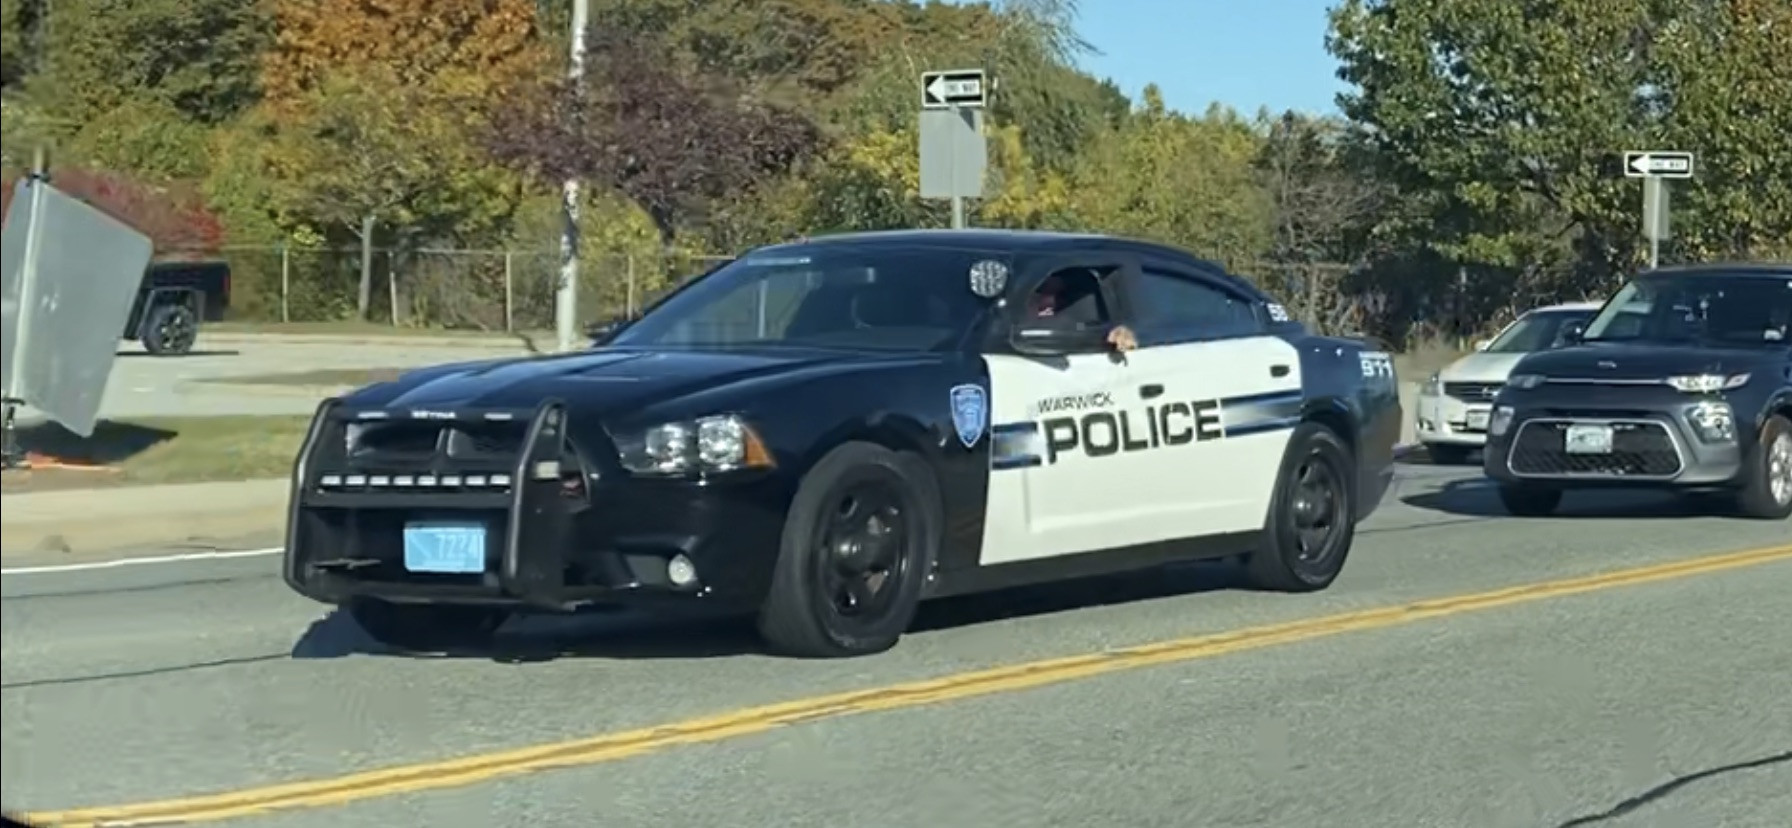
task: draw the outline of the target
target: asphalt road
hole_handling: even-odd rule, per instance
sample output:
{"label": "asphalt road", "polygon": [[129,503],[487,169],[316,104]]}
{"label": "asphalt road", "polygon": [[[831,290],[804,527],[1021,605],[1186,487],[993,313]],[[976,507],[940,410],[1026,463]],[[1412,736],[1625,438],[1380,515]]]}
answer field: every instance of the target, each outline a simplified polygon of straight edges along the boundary
{"label": "asphalt road", "polygon": [[[1704,517],[1657,498],[1571,498],[1566,517],[1531,520],[1497,517],[1491,494],[1463,470],[1405,467],[1397,497],[1366,526],[1344,577],[1328,592],[1295,598],[1234,591],[1223,566],[947,602],[925,610],[920,629],[881,657],[801,663],[755,654],[741,626],[724,621],[655,622],[623,617],[518,624],[495,654],[416,659],[379,653],[348,623],[286,592],[267,557],[4,577],[1,787],[8,810],[109,806],[259,788],[244,797],[177,807],[259,828],[433,826],[965,826],[1642,826],[1778,828],[1792,812],[1792,635],[1785,634],[1792,553],[1737,562],[1724,553],[1792,543],[1787,525]],[[514,749],[728,713],[746,707],[1176,639],[1173,645],[719,719],[528,754]],[[264,786],[421,762],[412,772],[279,792]],[[1414,603],[1545,582],[1553,585],[1444,602]],[[483,765],[442,761],[500,751]],[[1591,580],[1587,576],[1642,567],[1652,572]],[[276,801],[292,807],[279,814],[250,813]]]}
{"label": "asphalt road", "polygon": [[[99,416],[107,418],[170,416],[308,414],[315,410],[317,396],[291,393],[269,393],[233,383],[218,383],[221,379],[333,369],[370,369],[418,366],[525,354],[522,344],[501,340],[486,344],[445,345],[397,338],[385,343],[347,339],[341,342],[285,341],[277,338],[208,340],[203,337],[191,354],[175,357],[151,357],[134,343],[123,343],[108,379]],[[42,415],[27,407],[18,412],[21,423],[40,419]]]}

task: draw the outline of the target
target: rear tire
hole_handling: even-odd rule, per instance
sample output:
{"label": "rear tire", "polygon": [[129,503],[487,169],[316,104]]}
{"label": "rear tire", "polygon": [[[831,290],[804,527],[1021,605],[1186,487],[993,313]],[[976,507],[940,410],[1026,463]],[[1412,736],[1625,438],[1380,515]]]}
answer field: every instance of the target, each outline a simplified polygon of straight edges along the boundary
{"label": "rear tire", "polygon": [[1302,423],[1293,433],[1281,467],[1264,532],[1264,547],[1251,553],[1245,561],[1246,578],[1253,588],[1281,592],[1315,592],[1329,587],[1342,570],[1353,543],[1358,502],[1357,465],[1349,448],[1336,433],[1317,423]]}
{"label": "rear tire", "polygon": [[1736,497],[1737,512],[1746,517],[1768,520],[1785,520],[1792,515],[1792,421],[1781,415],[1774,415],[1769,417],[1744,463],[1746,479]]}
{"label": "rear tire", "polygon": [[358,599],[348,605],[348,613],[370,637],[384,645],[407,651],[435,651],[460,646],[481,646],[489,643],[496,632],[510,616],[510,611],[488,607],[459,605],[399,604],[373,599]]}
{"label": "rear tire", "polygon": [[913,622],[927,575],[935,561],[943,529],[943,507],[931,469],[916,456],[869,443],[850,442],[833,449],[803,477],[786,520],[769,593],[758,615],[758,630],[772,650],[791,656],[821,658],[867,655],[891,649]]}
{"label": "rear tire", "polygon": [[1500,500],[1510,515],[1526,517],[1545,517],[1553,515],[1558,509],[1564,493],[1560,490],[1524,486],[1502,485],[1498,488]]}
{"label": "rear tire", "polygon": [[153,355],[182,355],[190,352],[195,344],[198,330],[198,318],[191,308],[184,303],[172,302],[154,306],[148,313],[141,341],[147,352]]}

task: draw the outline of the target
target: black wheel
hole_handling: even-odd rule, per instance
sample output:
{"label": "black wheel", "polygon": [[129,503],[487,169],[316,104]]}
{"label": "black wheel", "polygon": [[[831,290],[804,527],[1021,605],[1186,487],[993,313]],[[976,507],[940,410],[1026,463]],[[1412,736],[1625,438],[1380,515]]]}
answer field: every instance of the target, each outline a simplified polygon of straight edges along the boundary
{"label": "black wheel", "polygon": [[889,650],[912,623],[927,573],[935,559],[943,522],[940,496],[930,469],[917,457],[872,444],[854,442],[836,447],[804,476],[787,517],[770,592],[758,616],[759,632],[774,650],[798,657],[831,657],[863,655]]}
{"label": "black wheel", "polygon": [[1559,506],[1563,496],[1562,490],[1527,486],[1501,485],[1498,490],[1500,500],[1508,513],[1516,516],[1531,517],[1543,517],[1553,515]]}
{"label": "black wheel", "polygon": [[1295,430],[1284,458],[1266,524],[1264,548],[1254,551],[1246,560],[1247,579],[1255,588],[1286,592],[1311,592],[1327,588],[1342,570],[1353,543],[1357,508],[1357,466],[1350,450],[1336,433],[1321,425],[1305,422]]}
{"label": "black wheel", "polygon": [[196,341],[198,326],[197,316],[189,306],[179,303],[169,303],[155,306],[149,312],[141,342],[149,353],[156,355],[180,355],[190,352]]}
{"label": "black wheel", "polygon": [[1471,447],[1445,444],[1427,444],[1425,448],[1427,455],[1435,465],[1458,465],[1465,464],[1473,450]]}
{"label": "black wheel", "polygon": [[432,651],[459,646],[478,646],[486,644],[510,615],[509,611],[488,607],[458,605],[400,604],[363,598],[347,605],[350,615],[369,636],[382,644],[403,650]]}
{"label": "black wheel", "polygon": [[1742,489],[1735,498],[1737,509],[1743,516],[1771,520],[1784,520],[1792,515],[1792,421],[1780,414],[1769,417],[1753,447],[1745,459],[1745,478]]}

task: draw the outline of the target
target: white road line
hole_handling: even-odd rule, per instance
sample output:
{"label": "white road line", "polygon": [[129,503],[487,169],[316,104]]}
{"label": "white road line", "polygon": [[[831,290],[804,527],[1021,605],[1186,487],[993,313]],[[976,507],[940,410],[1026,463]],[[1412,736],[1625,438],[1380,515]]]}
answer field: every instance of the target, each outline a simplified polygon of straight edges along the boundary
{"label": "white road line", "polygon": [[0,568],[0,575],[8,576],[15,575],[44,574],[110,569],[134,566],[151,565],[199,561],[236,559],[269,556],[279,554],[285,551],[280,547],[258,549],[198,552],[169,555],[126,558],[94,562],[58,565]]}

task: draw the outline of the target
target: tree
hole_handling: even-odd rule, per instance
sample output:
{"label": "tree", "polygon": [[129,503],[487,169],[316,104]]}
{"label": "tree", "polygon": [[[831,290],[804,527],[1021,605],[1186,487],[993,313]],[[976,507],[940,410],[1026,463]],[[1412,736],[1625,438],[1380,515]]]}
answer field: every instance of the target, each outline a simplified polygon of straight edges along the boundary
{"label": "tree", "polygon": [[0,0],[0,87],[11,88],[24,78],[28,65],[27,56],[26,13],[24,0]]}
{"label": "tree", "polygon": [[279,106],[296,101],[319,88],[330,71],[370,64],[385,67],[402,86],[430,85],[473,100],[485,99],[542,70],[547,55],[536,38],[534,0],[272,0],[279,35],[262,64],[261,82],[268,98]]}
{"label": "tree", "polygon": [[550,183],[574,176],[620,194],[645,211],[669,247],[682,224],[701,215],[710,201],[745,196],[768,177],[787,170],[809,155],[821,140],[818,131],[802,117],[739,94],[715,79],[673,72],[657,47],[594,29],[589,42],[591,69],[587,83],[556,82],[538,85],[531,95],[521,95],[503,117],[495,118],[489,145],[495,156]]}
{"label": "tree", "polygon": [[[216,253],[222,241],[223,227],[193,191],[180,187],[152,186],[117,173],[79,168],[60,168],[52,171],[51,182],[57,190],[85,202],[143,233],[152,240],[157,256],[209,255]],[[10,210],[16,179],[5,179],[0,200],[0,213]]]}
{"label": "tree", "polygon": [[1264,124],[1268,135],[1256,162],[1258,177],[1269,201],[1274,231],[1265,263],[1274,267],[1272,290],[1283,296],[1305,323],[1325,331],[1360,327],[1358,297],[1347,296],[1342,287],[1349,272],[1347,264],[1361,260],[1363,251],[1354,242],[1363,224],[1378,212],[1380,189],[1346,169],[1349,136],[1344,124],[1287,112]]}
{"label": "tree", "polygon": [[469,142],[457,115],[461,98],[431,87],[406,84],[392,69],[369,63],[326,74],[288,113],[290,119],[277,122],[268,157],[280,204],[287,216],[351,232],[361,240],[364,256],[357,308],[364,318],[371,304],[371,235],[376,225],[396,229],[401,244],[420,238],[440,238],[495,229],[515,206],[518,195],[515,179],[493,165]]}
{"label": "tree", "polygon": [[128,102],[152,101],[166,104],[186,118],[207,123],[219,123],[253,104],[257,94],[254,66],[272,35],[271,22],[260,3],[226,0],[59,0],[54,7],[54,45],[35,90],[54,103],[57,116],[81,123]]}
{"label": "tree", "polygon": [[1777,0],[1348,0],[1333,13],[1329,47],[1344,63],[1341,75],[1358,88],[1340,99],[1345,112],[1374,141],[1376,166],[1401,193],[1424,203],[1429,214],[1414,242],[1467,265],[1512,274],[1546,294],[1602,289],[1640,260],[1636,184],[1620,175],[1619,160],[1624,149],[1664,146],[1695,151],[1710,170],[1679,188],[1677,225],[1696,247],[1736,253],[1785,231],[1789,167],[1783,139],[1792,93],[1787,59],[1792,10]]}

